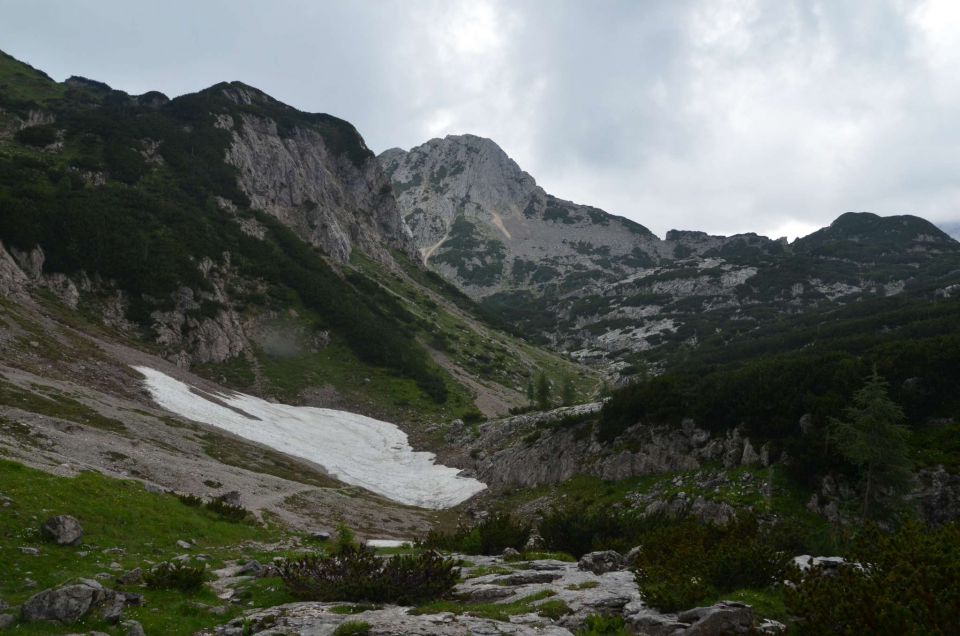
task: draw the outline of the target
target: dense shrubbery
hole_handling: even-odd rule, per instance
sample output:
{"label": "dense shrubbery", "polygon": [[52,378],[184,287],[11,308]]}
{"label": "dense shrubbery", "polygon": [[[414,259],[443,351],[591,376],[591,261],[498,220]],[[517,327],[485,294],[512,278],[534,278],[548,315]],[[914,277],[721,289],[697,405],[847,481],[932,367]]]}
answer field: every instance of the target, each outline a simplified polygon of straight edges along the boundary
{"label": "dense shrubbery", "polygon": [[52,126],[48,125],[39,125],[21,129],[15,135],[15,139],[20,143],[27,145],[41,148],[54,143],[57,139],[56,129]]}
{"label": "dense shrubbery", "polygon": [[332,556],[311,555],[282,562],[279,567],[280,576],[291,593],[302,599],[318,601],[360,601],[412,605],[438,599],[451,590],[458,580],[459,572],[453,560],[445,559],[431,551],[413,555],[399,555],[384,559],[377,557],[374,551],[363,545],[338,551]]}
{"label": "dense shrubbery", "polygon": [[163,562],[153,567],[144,574],[144,580],[148,588],[157,589],[173,589],[185,592],[191,592],[200,589],[207,577],[205,565],[192,565],[180,562]]}
{"label": "dense shrubbery", "polygon": [[200,507],[203,503],[203,498],[192,494],[187,493],[185,494],[178,494],[177,496],[179,501],[185,505],[189,507]]}
{"label": "dense shrubbery", "polygon": [[515,520],[508,514],[496,514],[488,517],[472,527],[462,527],[453,533],[445,533],[434,530],[421,542],[421,546],[430,549],[446,550],[476,555],[499,555],[507,548],[523,550],[531,532],[530,526]]}
{"label": "dense shrubbery", "polygon": [[933,305],[926,300],[899,300],[871,303],[873,314],[860,307],[844,309],[831,319],[796,319],[793,332],[782,327],[766,336],[742,340],[726,348],[704,344],[690,359],[663,375],[638,382],[615,392],[603,410],[597,438],[609,442],[637,422],[656,424],[679,424],[684,417],[692,417],[700,426],[720,431],[743,425],[752,438],[762,440],[785,440],[799,436],[798,420],[809,413],[815,426],[823,427],[830,417],[839,417],[872,368],[891,383],[890,397],[902,406],[909,422],[917,426],[930,417],[952,417],[960,410],[960,396],[954,388],[960,383],[960,325],[955,318],[960,309],[960,301],[948,300]]}
{"label": "dense shrubbery", "polygon": [[794,547],[791,541],[770,528],[762,528],[754,517],[742,517],[725,527],[707,526],[692,521],[678,522],[662,525],[645,533],[641,540],[642,548],[636,562],[638,584],[645,602],[664,611],[675,611],[694,607],[722,594],[745,588],[764,589],[781,580],[792,553],[786,549]]}
{"label": "dense shrubbery", "polygon": [[244,520],[249,513],[246,509],[241,506],[227,503],[223,498],[219,497],[211,500],[205,504],[206,508],[217,515],[224,520],[237,523]]}
{"label": "dense shrubbery", "polygon": [[953,524],[930,530],[910,521],[894,533],[883,533],[872,527],[858,537],[850,554],[851,559],[865,566],[863,570],[851,565],[827,574],[816,569],[804,576],[797,570],[791,575],[797,587],[786,590],[787,610],[801,619],[796,628],[800,634],[818,634],[944,635],[960,633],[960,528]]}
{"label": "dense shrubbery", "polygon": [[592,551],[611,549],[626,552],[637,544],[645,529],[651,526],[652,522],[643,520],[633,514],[608,510],[585,510],[576,506],[563,509],[556,509],[544,516],[537,527],[547,549],[567,553],[577,557]]}

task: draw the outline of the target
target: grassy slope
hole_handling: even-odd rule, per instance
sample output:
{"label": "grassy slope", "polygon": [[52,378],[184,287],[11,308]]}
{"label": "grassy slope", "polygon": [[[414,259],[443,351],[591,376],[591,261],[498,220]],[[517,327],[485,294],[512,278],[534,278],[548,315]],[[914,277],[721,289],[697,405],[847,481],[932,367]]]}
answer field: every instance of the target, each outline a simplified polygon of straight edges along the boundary
{"label": "grassy slope", "polygon": [[[64,478],[37,471],[12,462],[0,461],[0,494],[10,499],[11,505],[0,508],[0,557],[5,576],[0,577],[0,598],[11,604],[19,604],[40,590],[63,583],[76,577],[91,577],[101,572],[112,572],[110,564],[116,562],[126,570],[165,560],[186,552],[175,545],[177,540],[195,540],[199,546],[194,551],[210,554],[212,568],[234,558],[267,558],[252,549],[242,549],[239,544],[246,541],[276,541],[283,533],[274,527],[222,521],[206,509],[187,507],[172,496],[147,493],[138,482],[113,480],[94,473],[84,473],[75,478]],[[226,618],[191,606],[192,602],[218,606],[219,602],[208,589],[192,594],[127,586],[124,590],[145,594],[145,607],[125,610],[125,617],[140,620],[148,634],[183,634],[220,623]],[[85,530],[82,546],[76,547],[59,546],[42,541],[38,528],[44,519],[57,514],[69,514],[79,519]],[[124,632],[92,617],[79,626],[19,625],[16,634],[55,634],[94,629],[114,634]],[[280,590],[277,579],[258,580],[250,600],[259,607],[289,600]],[[37,547],[40,557],[21,553],[20,547]],[[229,606],[227,616],[238,614],[240,607]],[[37,582],[36,588],[25,587],[26,578]],[[122,549],[122,553],[103,553],[112,548]],[[103,583],[114,588],[112,580]]]}

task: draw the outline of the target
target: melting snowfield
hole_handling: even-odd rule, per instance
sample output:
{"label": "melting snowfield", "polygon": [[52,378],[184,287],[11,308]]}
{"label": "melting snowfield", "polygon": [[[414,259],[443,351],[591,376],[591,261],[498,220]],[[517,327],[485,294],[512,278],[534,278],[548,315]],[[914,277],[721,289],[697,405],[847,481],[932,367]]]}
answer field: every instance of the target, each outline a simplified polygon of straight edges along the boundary
{"label": "melting snowfield", "polygon": [[146,377],[145,384],[157,404],[185,418],[211,425],[293,456],[309,460],[323,467],[342,482],[362,487],[397,502],[432,509],[442,509],[458,504],[487,487],[475,479],[459,476],[459,469],[436,464],[433,453],[412,451],[405,434],[395,425],[356,414],[337,410],[276,404],[241,393],[207,395],[153,368],[138,366],[134,368]]}

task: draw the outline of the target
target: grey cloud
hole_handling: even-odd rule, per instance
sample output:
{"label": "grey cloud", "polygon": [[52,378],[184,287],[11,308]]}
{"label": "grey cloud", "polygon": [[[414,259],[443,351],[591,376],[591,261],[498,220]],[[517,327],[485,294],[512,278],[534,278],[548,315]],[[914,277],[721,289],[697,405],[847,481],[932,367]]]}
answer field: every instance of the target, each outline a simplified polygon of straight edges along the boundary
{"label": "grey cloud", "polygon": [[959,144],[960,80],[954,72],[960,60],[960,13],[948,1],[766,0],[595,1],[524,0],[312,2],[307,0],[132,3],[115,0],[61,2],[0,0],[0,47],[61,79],[73,73],[96,78],[134,94],[154,89],[175,95],[234,78],[246,81],[299,108],[336,114],[355,123],[374,150],[416,145],[435,135],[468,132],[493,137],[550,192],[633,218],[661,234],[673,226],[723,232],[801,233],[827,223],[845,210],[920,214],[943,224],[960,221]]}

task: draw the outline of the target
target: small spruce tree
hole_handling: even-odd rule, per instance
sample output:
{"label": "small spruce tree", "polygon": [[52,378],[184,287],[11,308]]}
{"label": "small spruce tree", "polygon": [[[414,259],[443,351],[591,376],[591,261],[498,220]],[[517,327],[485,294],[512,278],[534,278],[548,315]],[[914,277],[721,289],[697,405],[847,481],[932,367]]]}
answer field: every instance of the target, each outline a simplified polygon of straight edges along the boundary
{"label": "small spruce tree", "polygon": [[846,420],[831,419],[830,436],[843,456],[857,466],[861,473],[863,493],[862,516],[867,519],[871,513],[879,513],[878,507],[887,507],[896,503],[899,498],[909,487],[911,465],[908,446],[909,428],[902,423],[905,418],[903,411],[888,395],[886,382],[874,369],[863,387],[854,394],[852,405],[846,409]]}
{"label": "small spruce tree", "polygon": [[576,392],[573,377],[568,375],[564,377],[564,378],[561,390],[561,401],[564,406],[569,406],[575,403],[576,399]]}
{"label": "small spruce tree", "polygon": [[545,410],[549,408],[551,404],[551,390],[550,383],[545,373],[541,372],[538,376],[536,384],[536,399],[537,405],[540,410]]}

